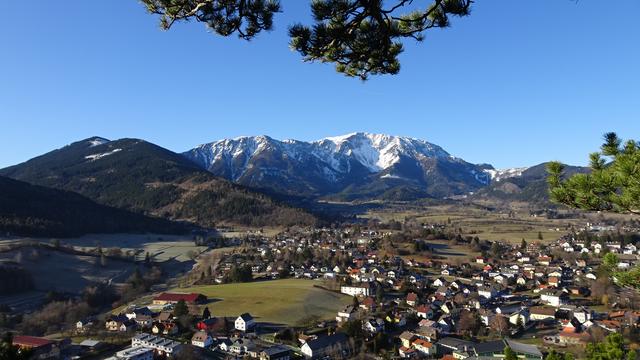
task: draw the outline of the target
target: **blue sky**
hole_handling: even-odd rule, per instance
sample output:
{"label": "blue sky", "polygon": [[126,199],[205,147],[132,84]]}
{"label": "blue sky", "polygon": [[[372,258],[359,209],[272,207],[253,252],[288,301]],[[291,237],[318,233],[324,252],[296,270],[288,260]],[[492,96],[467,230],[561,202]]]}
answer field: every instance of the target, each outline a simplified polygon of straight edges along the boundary
{"label": "blue sky", "polygon": [[638,137],[640,127],[640,26],[637,21],[640,0],[617,1],[614,9],[593,1],[551,0],[478,0],[470,17],[454,20],[452,28],[428,32],[423,44],[406,41],[400,76],[376,77],[365,83],[336,74],[331,65],[303,63],[288,47],[287,26],[295,21],[309,22],[309,0],[281,0],[285,12],[276,16],[275,30],[247,43],[234,37],[222,38],[208,33],[202,23],[179,24],[166,33],[157,27],[157,18],[147,14],[136,0],[89,1],[85,0],[47,1],[0,1],[0,167],[11,165],[74,141],[95,135],[111,138],[140,137],[176,151],[184,151],[196,145],[226,137],[265,134],[278,138],[310,140],[357,131],[377,132],[421,138],[440,145],[453,154],[472,162],[488,162],[499,168],[530,165],[553,159],[584,165],[589,151],[596,150],[605,131],[617,131],[623,138]]}

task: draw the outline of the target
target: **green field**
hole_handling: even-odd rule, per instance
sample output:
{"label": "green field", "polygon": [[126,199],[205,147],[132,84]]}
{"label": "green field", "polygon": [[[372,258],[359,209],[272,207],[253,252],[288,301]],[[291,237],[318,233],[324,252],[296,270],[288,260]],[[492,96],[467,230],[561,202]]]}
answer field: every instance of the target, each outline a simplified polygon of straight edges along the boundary
{"label": "green field", "polygon": [[234,317],[247,311],[260,322],[267,322],[279,324],[296,325],[302,319],[310,315],[315,315],[322,319],[332,319],[342,307],[352,301],[350,297],[314,287],[319,281],[299,279],[285,279],[279,280],[233,284],[198,286],[173,290],[179,292],[197,292],[206,295],[209,299],[208,307],[213,315]]}

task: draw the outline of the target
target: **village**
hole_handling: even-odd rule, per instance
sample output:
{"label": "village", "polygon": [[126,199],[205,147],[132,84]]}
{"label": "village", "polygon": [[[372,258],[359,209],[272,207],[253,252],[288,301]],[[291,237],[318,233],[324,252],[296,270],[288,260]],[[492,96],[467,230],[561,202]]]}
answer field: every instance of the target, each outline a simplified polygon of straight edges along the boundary
{"label": "village", "polygon": [[[73,345],[69,339],[58,340],[16,335],[13,344],[34,350],[41,359],[58,358],[66,354],[80,358],[138,359],[174,358],[178,359],[221,358],[287,359],[408,358],[439,359],[512,359],[581,358],[587,344],[612,340],[617,334],[636,339],[640,322],[640,298],[635,291],[615,283],[617,271],[628,271],[637,264],[640,253],[633,240],[634,229],[624,229],[624,237],[611,226],[590,224],[582,229],[566,233],[551,243],[482,241],[475,237],[446,234],[447,224],[421,224],[395,231],[396,225],[371,227],[356,225],[335,228],[289,229],[274,236],[266,236],[258,232],[247,234],[228,252],[202,252],[181,286],[137,299],[101,318],[92,317],[79,321],[70,333],[85,340]],[[316,295],[325,293],[336,298],[331,316],[307,306],[299,316],[283,302],[281,318],[270,318],[266,312],[267,293],[284,291],[291,284],[310,286]],[[262,286],[259,291],[241,293],[239,297],[254,298],[255,303],[241,308],[241,302],[225,301],[224,287]],[[447,243],[472,249],[468,254],[457,257],[441,256],[434,245],[448,237]],[[115,348],[109,341],[118,338],[120,346]]]}

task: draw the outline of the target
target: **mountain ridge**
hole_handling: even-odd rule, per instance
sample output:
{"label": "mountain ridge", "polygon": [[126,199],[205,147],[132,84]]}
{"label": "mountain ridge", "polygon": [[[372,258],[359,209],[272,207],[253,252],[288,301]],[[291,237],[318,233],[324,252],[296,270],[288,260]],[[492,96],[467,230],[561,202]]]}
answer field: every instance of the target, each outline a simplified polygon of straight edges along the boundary
{"label": "mountain ridge", "polygon": [[424,196],[442,197],[451,193],[461,194],[475,190],[488,184],[490,177],[483,171],[490,166],[473,164],[451,155],[439,146],[417,138],[358,132],[309,142],[290,139],[278,140],[268,136],[244,136],[231,139],[224,139],[200,145],[182,154],[214,174],[246,186],[266,189],[291,195],[300,196],[351,198],[385,196],[401,187]]}
{"label": "mountain ridge", "polygon": [[98,203],[139,213],[167,218],[173,220],[189,221],[207,227],[222,223],[263,226],[267,224],[282,225],[315,223],[315,219],[308,213],[271,200],[268,196],[256,192],[213,175],[181,155],[144,140],[127,138],[111,140],[95,136],[75,142],[22,163],[0,170],[1,175],[34,184],[79,193]]}

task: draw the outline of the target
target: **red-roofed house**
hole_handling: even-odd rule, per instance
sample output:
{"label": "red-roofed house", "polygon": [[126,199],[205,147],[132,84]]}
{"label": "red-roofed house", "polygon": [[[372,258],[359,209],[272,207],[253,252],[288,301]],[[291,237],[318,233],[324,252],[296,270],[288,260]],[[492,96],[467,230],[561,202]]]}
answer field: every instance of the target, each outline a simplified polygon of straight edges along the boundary
{"label": "red-roofed house", "polygon": [[29,349],[33,351],[33,358],[42,359],[50,359],[59,358],[60,354],[60,349],[57,342],[52,341],[48,339],[30,336],[17,335],[13,337],[13,345],[17,346],[22,349]]}
{"label": "red-roofed house", "polygon": [[412,343],[413,348],[422,353],[427,355],[431,355],[435,354],[435,346],[431,343],[425,340],[421,339],[417,339]]}
{"label": "red-roofed house", "polygon": [[176,304],[181,300],[188,304],[197,304],[205,302],[207,298],[204,295],[196,293],[191,293],[187,294],[183,293],[162,293],[153,299],[153,304],[158,305]]}
{"label": "red-roofed house", "polygon": [[407,305],[412,306],[412,307],[416,305],[417,304],[418,296],[416,293],[412,292],[411,292],[407,295],[406,300]]}

